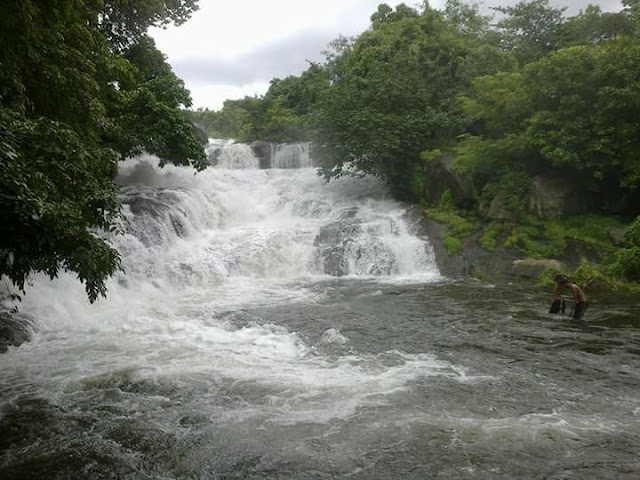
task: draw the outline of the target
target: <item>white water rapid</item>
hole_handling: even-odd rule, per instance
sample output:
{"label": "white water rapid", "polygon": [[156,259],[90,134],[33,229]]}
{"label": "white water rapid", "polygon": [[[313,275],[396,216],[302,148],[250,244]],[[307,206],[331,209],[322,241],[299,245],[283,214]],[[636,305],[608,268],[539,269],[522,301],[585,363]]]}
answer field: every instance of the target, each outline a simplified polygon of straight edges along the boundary
{"label": "white water rapid", "polygon": [[[430,356],[397,354],[393,367],[376,360],[347,355],[330,361],[314,352],[315,347],[293,331],[274,324],[249,324],[239,328],[225,320],[225,315],[250,306],[313,301],[323,295],[322,283],[336,277],[397,283],[433,281],[439,277],[430,245],[409,232],[402,206],[388,198],[384,187],[376,178],[348,178],[325,184],[313,168],[260,170],[248,145],[224,144],[219,167],[196,175],[191,169],[170,166],[160,169],[152,156],[124,162],[119,176],[127,221],[126,234],[113,239],[122,256],[125,270],[109,282],[109,298],[89,306],[80,284],[69,273],[52,282],[48,278],[36,277],[20,309],[36,318],[41,332],[16,358],[15,368],[33,370],[34,381],[52,397],[124,371],[133,376],[180,383],[220,377],[286,386],[288,396],[297,398],[329,395],[328,403],[308,403],[298,414],[286,413],[287,423],[311,408],[317,415],[331,417],[352,411],[364,398],[395,390],[416,376],[431,371],[457,375],[452,369]],[[276,162],[290,167],[301,154],[307,163],[308,146],[282,146]],[[345,342],[338,331],[325,333],[323,341]],[[274,405],[291,407],[292,398],[273,399]]]}
{"label": "white water rapid", "polygon": [[640,405],[637,400],[638,372],[638,305],[614,317],[600,305],[590,310],[590,322],[613,317],[601,325],[579,328],[546,313],[548,296],[527,286],[498,286],[470,281],[441,281],[430,244],[412,233],[404,206],[390,199],[376,178],[344,178],[326,185],[311,167],[307,145],[261,145],[259,159],[249,146],[219,141],[212,145],[218,166],[198,174],[187,168],[157,168],[157,159],[145,157],[123,163],[119,176],[127,231],[112,241],[122,254],[125,271],[109,281],[108,298],[90,306],[80,283],[69,273],[54,281],[35,275],[19,310],[33,318],[39,329],[33,340],[0,355],[0,476],[2,480],[114,478],[131,479],[230,479],[301,478],[406,479],[621,478],[637,469]]}

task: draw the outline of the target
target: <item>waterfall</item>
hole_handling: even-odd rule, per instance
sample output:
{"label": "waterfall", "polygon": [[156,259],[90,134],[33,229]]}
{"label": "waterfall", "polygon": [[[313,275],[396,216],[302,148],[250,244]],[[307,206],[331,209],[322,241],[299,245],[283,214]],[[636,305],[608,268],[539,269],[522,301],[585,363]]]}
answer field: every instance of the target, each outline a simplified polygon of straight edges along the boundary
{"label": "waterfall", "polygon": [[282,168],[286,169],[291,168],[303,168],[314,167],[313,162],[310,156],[310,145],[309,141],[304,143],[281,144],[275,145],[275,151],[272,156],[273,160],[272,164],[272,168]]}
{"label": "waterfall", "polygon": [[[39,328],[33,341],[0,357],[0,407],[10,409],[14,398],[39,398],[36,409],[57,405],[55,412],[60,428],[51,433],[52,443],[40,445],[38,435],[31,439],[35,459],[52,451],[66,459],[65,449],[75,441],[74,411],[85,410],[96,435],[80,439],[99,451],[120,426],[127,435],[152,435],[157,430],[176,432],[194,418],[210,418],[219,430],[236,431],[235,423],[254,418],[270,418],[283,425],[351,417],[361,404],[376,405],[381,396],[395,394],[426,374],[460,378],[454,366],[429,354],[390,351],[379,355],[352,351],[351,340],[334,324],[310,335],[280,320],[294,309],[308,309],[309,315],[341,281],[356,299],[362,294],[378,296],[379,283],[425,283],[439,278],[430,245],[412,234],[404,220],[405,208],[388,197],[385,187],[376,178],[345,178],[326,184],[313,168],[261,169],[249,146],[217,141],[208,146],[218,165],[198,174],[191,169],[172,165],[160,168],[156,157],[144,156],[122,162],[118,178],[125,222],[124,233],[110,239],[122,256],[124,269],[108,281],[108,298],[89,305],[83,287],[72,274],[63,272],[53,281],[44,275],[34,275],[19,310],[35,319]],[[308,145],[276,148],[276,165],[292,167],[294,156],[307,166]],[[18,462],[22,456],[19,444],[4,456]],[[305,322],[312,330],[318,323],[308,318]]]}
{"label": "waterfall", "polygon": [[[412,234],[405,219],[405,207],[390,199],[383,184],[373,176],[360,179],[346,177],[326,184],[318,176],[314,168],[292,168],[295,164],[310,165],[308,144],[278,146],[274,157],[276,166],[288,169],[259,170],[258,161],[248,145],[214,140],[208,147],[209,152],[216,151],[217,166],[197,175],[189,168],[170,166],[160,169],[156,157],[146,156],[123,162],[118,177],[126,220],[126,233],[113,239],[113,243],[122,254],[125,271],[110,281],[110,295],[139,298],[140,291],[157,291],[173,295],[181,291],[217,288],[232,288],[239,303],[245,295],[269,290],[271,295],[296,295],[280,287],[281,282],[300,282],[331,277],[368,278],[394,282],[429,281],[439,276],[430,244]],[[35,283],[55,296],[56,285],[43,278],[38,278]],[[74,284],[70,274],[56,283]]]}

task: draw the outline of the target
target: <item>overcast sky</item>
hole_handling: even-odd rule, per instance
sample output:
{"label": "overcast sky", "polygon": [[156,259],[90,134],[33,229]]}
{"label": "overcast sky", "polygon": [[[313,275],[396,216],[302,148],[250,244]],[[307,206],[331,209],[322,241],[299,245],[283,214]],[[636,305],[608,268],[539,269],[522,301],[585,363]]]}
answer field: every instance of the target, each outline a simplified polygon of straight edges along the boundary
{"label": "overcast sky", "polygon": [[[322,52],[330,41],[340,35],[353,36],[369,27],[369,18],[382,0],[199,0],[200,10],[184,25],[163,30],[153,29],[151,33],[161,51],[165,53],[176,74],[184,80],[192,95],[195,108],[204,107],[219,109],[225,99],[236,99],[249,95],[265,93],[272,78],[299,74],[307,68],[307,61],[322,60]],[[569,13],[576,13],[591,3],[599,4],[605,10],[620,10],[620,0],[551,0],[556,5],[570,6]],[[484,4],[490,6],[512,4],[516,1],[486,0]],[[429,3],[438,9],[446,0],[433,0]],[[421,2],[405,0],[407,5],[416,5]],[[385,1],[394,7],[402,1]]]}

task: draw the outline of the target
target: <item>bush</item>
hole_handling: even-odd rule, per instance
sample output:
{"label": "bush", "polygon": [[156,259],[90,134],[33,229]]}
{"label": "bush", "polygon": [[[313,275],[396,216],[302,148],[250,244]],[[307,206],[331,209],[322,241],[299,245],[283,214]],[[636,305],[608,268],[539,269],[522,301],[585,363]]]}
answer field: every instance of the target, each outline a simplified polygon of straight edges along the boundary
{"label": "bush", "polygon": [[437,222],[445,225],[450,229],[451,233],[457,236],[469,236],[476,228],[475,223],[461,216],[454,210],[438,208],[430,208],[425,210],[425,215],[429,218]]}
{"label": "bush", "polygon": [[626,230],[624,236],[626,242],[633,246],[640,247],[640,215],[635,220]]}
{"label": "bush", "polygon": [[462,241],[455,237],[451,235],[447,234],[444,239],[444,246],[446,251],[449,256],[456,256],[461,254],[463,249],[463,245]]}
{"label": "bush", "polygon": [[614,280],[598,267],[583,259],[577,268],[570,276],[571,281],[581,286],[586,290],[617,290],[618,286]]}
{"label": "bush", "polygon": [[499,237],[505,235],[513,228],[512,224],[497,222],[493,221],[485,229],[480,241],[483,246],[486,250],[493,251],[498,245]]}

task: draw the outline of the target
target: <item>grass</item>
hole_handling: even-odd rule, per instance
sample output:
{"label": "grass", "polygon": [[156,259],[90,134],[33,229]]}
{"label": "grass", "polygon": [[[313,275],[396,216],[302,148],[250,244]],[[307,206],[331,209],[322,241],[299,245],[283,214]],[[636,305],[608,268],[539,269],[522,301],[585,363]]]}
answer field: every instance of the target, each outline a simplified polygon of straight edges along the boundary
{"label": "grass", "polygon": [[448,231],[443,242],[445,250],[449,256],[456,256],[461,254],[463,250],[464,240],[475,231],[478,227],[476,222],[465,217],[453,205],[450,191],[446,190],[441,199],[439,206],[433,207],[425,208],[424,213],[426,217],[447,227]]}
{"label": "grass", "polygon": [[444,247],[446,251],[449,256],[456,256],[461,254],[463,250],[463,242],[459,239],[449,234],[447,234],[444,239]]}
{"label": "grass", "polygon": [[524,216],[520,224],[516,224],[492,221],[485,229],[481,242],[486,249],[493,250],[499,245],[500,240],[505,248],[514,248],[524,255],[531,258],[552,258],[564,255],[571,241],[576,241],[590,245],[606,256],[615,250],[615,246],[609,232],[613,228],[625,226],[616,218],[598,215],[582,215],[562,219],[545,221],[532,216]]}
{"label": "grass", "polygon": [[466,237],[475,231],[477,227],[475,223],[462,216],[453,209],[447,209],[439,207],[425,209],[424,213],[427,217],[439,223],[446,225],[449,229],[451,234],[461,237]]}

